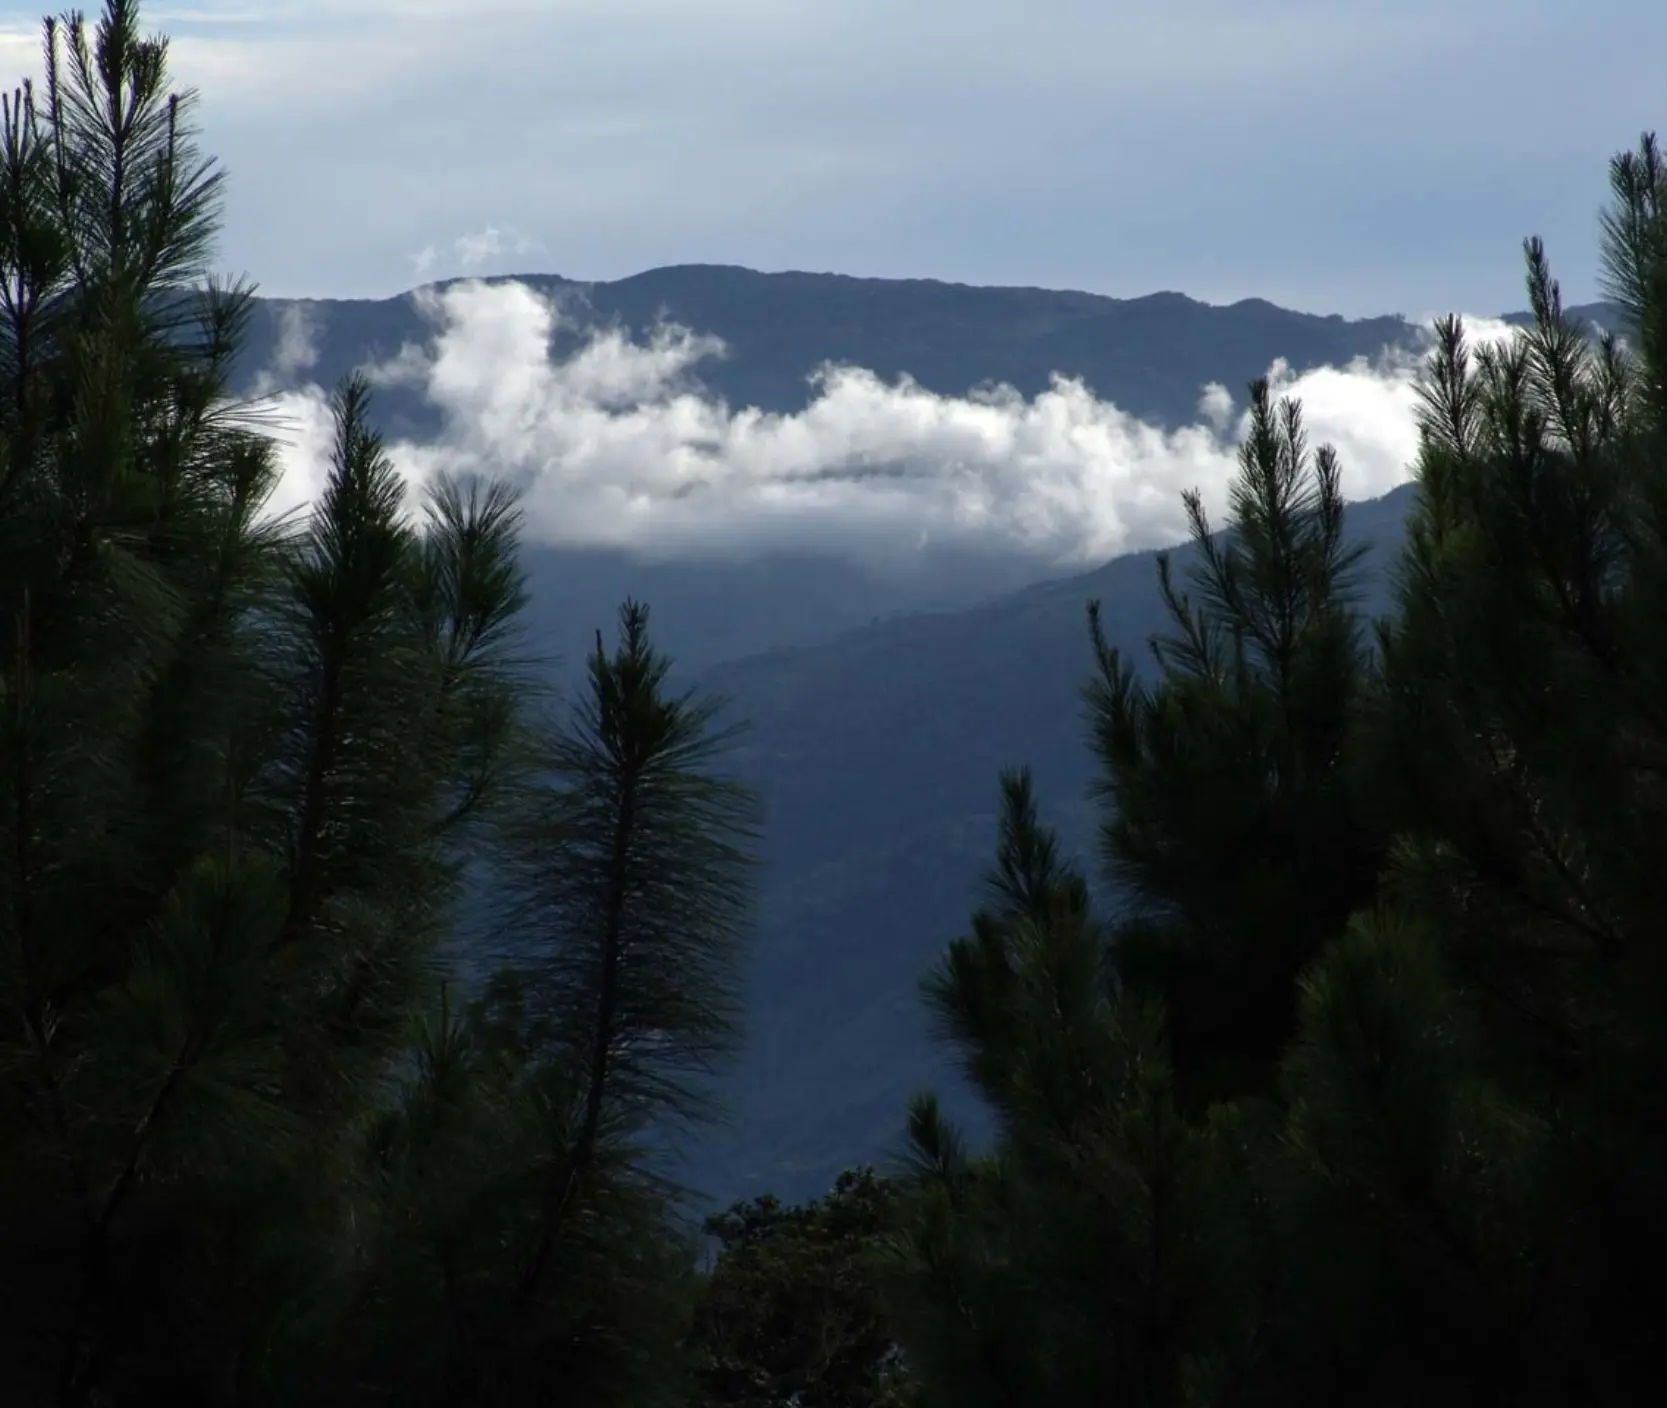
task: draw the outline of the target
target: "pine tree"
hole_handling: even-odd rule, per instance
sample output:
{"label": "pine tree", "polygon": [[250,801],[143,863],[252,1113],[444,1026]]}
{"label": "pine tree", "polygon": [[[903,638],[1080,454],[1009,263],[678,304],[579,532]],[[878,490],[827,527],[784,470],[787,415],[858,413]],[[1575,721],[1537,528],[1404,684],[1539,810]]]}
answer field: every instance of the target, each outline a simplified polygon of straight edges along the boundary
{"label": "pine tree", "polygon": [[[83,1402],[124,1339],[153,1328],[127,1319],[119,1287],[147,1246],[167,1245],[170,1174],[193,1160],[171,1140],[173,1106],[191,1083],[169,1072],[195,1063],[200,1039],[177,1016],[214,973],[163,957],[167,948],[192,948],[239,858],[224,823],[230,784],[218,751],[254,681],[238,632],[247,596],[274,566],[276,539],[254,521],[272,472],[267,450],[217,404],[226,362],[247,306],[242,290],[205,285],[199,277],[219,198],[219,175],[194,155],[186,103],[165,94],[162,46],[138,38],[132,6],[110,5],[94,37],[77,23],[47,24],[45,102],[26,86],[5,104],[0,234],[4,249],[0,493],[0,610],[7,624],[0,773],[5,785],[0,978],[6,993],[3,1193],[7,1354],[25,1399]],[[145,1049],[174,1044],[184,1060],[147,1061]]]}
{"label": "pine tree", "polygon": [[0,375],[0,613],[8,631],[0,677],[0,1130],[0,1292],[8,1392],[25,1404],[248,1396],[309,1347],[344,1280],[361,1125],[382,1099],[429,992],[469,833],[514,764],[520,669],[508,638],[521,600],[512,503],[496,489],[442,485],[420,526],[407,521],[398,478],[368,427],[366,387],[351,382],[338,398],[336,459],[324,499],[306,523],[274,523],[262,510],[276,474],[270,439],[227,396],[226,374],[248,312],[248,291],[215,285],[204,272],[219,213],[220,175],[192,146],[189,97],[168,94],[165,41],[140,38],[135,4],[112,0],[91,32],[77,17],[48,25],[45,101],[26,87],[6,106],[0,192]]}
{"label": "pine tree", "polygon": [[1382,908],[1319,965],[1306,984],[1303,1038],[1292,1060],[1293,1148],[1323,1216],[1308,1230],[1371,1271],[1347,1298],[1353,1328],[1340,1347],[1343,1364],[1383,1402],[1628,1403],[1660,1373],[1655,1325],[1634,1289],[1653,1275],[1667,1244],[1658,1190],[1667,1174],[1667,1139],[1654,1093],[1667,1073],[1667,979],[1658,936],[1667,893],[1659,861],[1667,739],[1661,623],[1667,603],[1667,468],[1662,327],[1667,316],[1667,172],[1651,137],[1612,164],[1613,203],[1604,222],[1606,273],[1631,327],[1597,339],[1565,315],[1539,240],[1525,246],[1534,326],[1504,347],[1470,347],[1458,320],[1445,322],[1424,389],[1419,501],[1399,582],[1400,618],[1383,633],[1384,687],[1374,726],[1379,794],[1398,834]]}
{"label": "pine tree", "polygon": [[1362,544],[1346,544],[1338,458],[1328,446],[1310,455],[1298,403],[1272,404],[1265,380],[1251,387],[1250,427],[1231,492],[1228,530],[1214,535],[1197,492],[1184,495],[1197,557],[1188,594],[1174,583],[1168,556],[1159,558],[1160,585],[1175,630],[1151,645],[1160,678],[1149,687],[1101,635],[1096,605],[1089,609],[1096,669],[1085,691],[1099,771],[1095,793],[1104,805],[1101,855],[1124,908],[1113,944],[1118,980],[1162,1003],[1181,1097],[1188,1105],[1269,1089],[1275,1065],[1294,1027],[1297,975],[1373,891],[1384,838],[1360,805],[1350,757],[1359,701],[1370,687],[1371,669],[1353,602]]}
{"label": "pine tree", "polygon": [[1197,559],[1186,594],[1160,558],[1160,583],[1175,629],[1151,646],[1159,677],[1149,686],[1105,640],[1089,608],[1095,669],[1084,691],[1100,771],[1093,790],[1105,809],[1101,849],[1122,910],[1110,922],[1095,916],[1084,878],[1061,859],[1021,773],[1005,779],[1002,834],[991,900],[927,984],[928,1001],[999,1123],[995,1150],[973,1159],[929,1098],[911,1110],[913,1208],[895,1257],[894,1310],[927,1403],[1283,1402],[1298,1388],[1338,1389],[1328,1361],[1350,1310],[1373,1302],[1368,1272],[1339,1285],[1305,1204],[1324,1200],[1302,1155],[1312,1092],[1286,1070],[1293,1041],[1319,1018],[1307,975],[1375,901],[1393,807],[1376,791],[1366,725],[1376,722],[1377,670],[1352,601],[1361,547],[1346,544],[1338,462],[1327,447],[1310,456],[1297,404],[1276,405],[1257,382],[1226,532],[1213,534],[1197,494],[1186,495]]}
{"label": "pine tree", "polygon": [[696,1234],[672,1165],[679,1129],[715,1114],[709,1083],[737,1042],[739,964],[749,916],[757,799],[713,766],[736,730],[715,724],[721,700],[668,689],[669,662],[649,641],[647,608],[627,602],[613,653],[598,636],[587,688],[535,752],[535,776],[506,815],[488,861],[499,967],[487,990],[465,1010],[448,1003],[428,1023],[411,1078],[366,1145],[374,1196],[362,1294],[346,1318],[323,1383],[307,1391],[320,1402],[333,1382],[398,1403],[526,1403],[553,1392],[590,1405],[684,1403],[689,1386],[680,1345],[696,1293]]}
{"label": "pine tree", "polygon": [[648,608],[629,600],[619,611],[619,643],[610,657],[599,633],[589,668],[590,687],[552,742],[545,765],[553,785],[538,794],[510,833],[505,868],[504,959],[525,981],[530,1038],[572,1082],[574,1125],[559,1176],[550,1181],[549,1226],[524,1269],[524,1286],[532,1294],[550,1266],[567,1208],[584,1197],[586,1180],[609,1151],[655,1130],[700,1122],[716,1114],[706,1087],[740,1042],[740,963],[751,914],[753,859],[748,849],[758,830],[757,795],[712,769],[740,726],[713,727],[723,701],[693,692],[668,693],[669,662],[648,639]]}
{"label": "pine tree", "polygon": [[894,1251],[891,1301],[908,1363],[919,1373],[924,1404],[1178,1403],[1223,1315],[1211,1285],[1225,1283],[1230,1247],[1215,1231],[1235,1210],[1227,1169],[1227,1122],[1196,1124],[1179,1108],[1164,1047],[1161,1009],[1145,994],[1118,991],[1108,967],[1107,930],[1093,913],[1084,878],[1061,858],[1056,837],[1039,823],[1027,775],[1006,776],[997,863],[987,879],[988,902],[927,981],[928,1002],[998,1120],[997,1146],[990,1154],[972,1158],[932,1097],[919,1097],[910,1112],[912,1206]]}

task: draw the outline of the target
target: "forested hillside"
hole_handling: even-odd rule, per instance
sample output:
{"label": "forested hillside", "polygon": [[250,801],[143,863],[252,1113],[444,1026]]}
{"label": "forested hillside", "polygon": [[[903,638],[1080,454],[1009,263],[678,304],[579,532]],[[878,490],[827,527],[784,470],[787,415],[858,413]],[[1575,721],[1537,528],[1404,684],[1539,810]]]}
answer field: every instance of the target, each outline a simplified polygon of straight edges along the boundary
{"label": "forested hillside", "polygon": [[[981,1106],[987,1137],[972,1143],[932,1092],[898,1101],[893,1165],[847,1172],[822,1199],[749,1200],[702,1224],[673,1156],[721,1114],[709,1097],[749,1026],[745,958],[770,922],[756,880],[773,831],[864,820],[768,814],[755,781],[790,774],[794,741],[675,678],[647,605],[627,599],[596,633],[579,683],[559,690],[527,631],[528,583],[515,493],[492,480],[441,477],[409,505],[362,377],[338,385],[329,479],[303,515],[272,519],[276,447],[231,383],[251,293],[209,277],[223,190],[133,0],[108,0],[99,19],[48,24],[45,80],[6,104],[0,165],[0,1385],[18,1405],[854,1405],[1639,1404],[1661,1375],[1653,1276],[1667,1254],[1667,962],[1663,958],[1667,620],[1667,163],[1652,135],[1614,159],[1601,250],[1619,337],[1569,317],[1538,239],[1524,245],[1531,322],[1516,340],[1472,344],[1457,318],[1442,323],[1424,375],[1412,501],[1390,573],[1372,589],[1334,454],[1259,380],[1225,521],[1187,494],[1192,550],[1148,562],[1164,617],[1142,653],[1118,648],[1118,600],[1081,601],[1082,678],[1025,692],[1037,771],[963,752],[961,766],[990,797],[987,879],[978,908],[920,974],[922,1010]],[[1049,748],[1081,728],[1092,773],[1081,866],[1046,819]],[[469,884],[485,897],[469,934],[478,983],[454,966]],[[1004,667],[1018,692],[1029,668],[1018,631]],[[908,802],[959,807],[956,781]]]}

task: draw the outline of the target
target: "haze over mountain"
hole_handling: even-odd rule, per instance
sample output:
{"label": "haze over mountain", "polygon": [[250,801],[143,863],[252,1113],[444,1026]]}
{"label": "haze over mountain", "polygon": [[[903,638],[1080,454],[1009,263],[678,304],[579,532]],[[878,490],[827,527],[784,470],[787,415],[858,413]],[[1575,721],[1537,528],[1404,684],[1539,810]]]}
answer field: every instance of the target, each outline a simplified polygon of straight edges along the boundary
{"label": "haze over mountain", "polygon": [[[1244,383],[1263,373],[1304,403],[1312,441],[1338,444],[1357,537],[1373,543],[1368,582],[1399,539],[1413,449],[1412,390],[1427,330],[1403,319],[1323,319],[1251,301],[1220,309],[1171,293],[1126,302],[1076,293],[684,266],[597,286],[546,276],[440,285],[384,302],[263,302],[239,377],[291,425],[284,499],[298,506],[319,482],[328,442],[327,389],[354,366],[371,368],[392,456],[414,483],[441,469],[510,473],[526,488],[537,633],[573,664],[627,593],[650,602],[658,634],[689,676],[723,693],[752,729],[733,764],[766,798],[758,938],[749,991],[747,1057],[725,1089],[744,1139],[719,1130],[696,1151],[691,1174],[717,1197],[770,1188],[789,1197],[819,1192],[846,1161],[887,1148],[911,1089],[954,1080],[929,1041],[916,981],[964,920],[992,840],[999,769],[1027,761],[1067,842],[1085,846],[1087,757],[1077,720],[1077,686],[1088,665],[1083,603],[1102,598],[1111,640],[1137,653],[1162,622],[1152,551],[1184,538],[1180,492],[1197,485],[1216,511],[1236,458]],[[1511,318],[1470,320],[1479,336],[1504,336]]]}

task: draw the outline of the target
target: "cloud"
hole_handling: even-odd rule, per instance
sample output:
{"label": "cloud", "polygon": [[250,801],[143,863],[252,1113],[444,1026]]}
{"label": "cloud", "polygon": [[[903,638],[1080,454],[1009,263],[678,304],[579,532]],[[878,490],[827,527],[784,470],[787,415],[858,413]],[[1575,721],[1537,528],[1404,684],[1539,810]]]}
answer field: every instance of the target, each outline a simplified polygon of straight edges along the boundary
{"label": "cloud", "polygon": [[[1220,385],[1201,388],[1200,423],[1172,432],[1141,422],[1066,377],[1030,400],[1008,387],[941,396],[907,380],[889,384],[863,368],[826,366],[815,374],[816,394],[802,412],[780,415],[730,407],[701,388],[698,372],[724,349],[717,339],[669,324],[638,342],[617,328],[593,330],[574,355],[553,360],[550,340],[565,316],[559,305],[521,283],[462,282],[416,294],[434,334],[373,371],[375,381],[416,388],[440,414],[443,429],[431,443],[392,442],[388,454],[413,487],[444,473],[504,474],[522,486],[530,536],[547,543],[630,548],[668,556],[725,555],[814,547],[879,564],[935,546],[1019,553],[1051,568],[1083,564],[1185,538],[1180,492],[1196,486],[1219,516],[1247,414]],[[1378,359],[1295,374],[1282,362],[1269,369],[1277,393],[1301,398],[1312,442],[1337,446],[1349,498],[1377,497],[1405,481],[1416,450],[1415,355],[1387,351]],[[296,508],[316,495],[326,473],[331,439],[327,393],[311,385],[277,398],[287,425],[278,508]],[[1469,321],[1478,336],[1508,336],[1502,323]]]}
{"label": "cloud", "polygon": [[1208,383],[1200,397],[1198,407],[1200,413],[1218,434],[1226,433],[1234,419],[1234,408],[1232,395],[1222,383]]}
{"label": "cloud", "polygon": [[501,233],[494,227],[489,226],[477,233],[461,236],[453,243],[464,270],[471,273],[478,271],[484,263],[502,256],[505,248]]}
{"label": "cloud", "polygon": [[[279,341],[268,372],[271,386],[293,384],[298,374],[314,367],[318,357],[317,339],[322,328],[312,305],[302,302],[286,302],[279,305]],[[263,386],[257,394],[269,388]]]}
{"label": "cloud", "polygon": [[[455,265],[464,275],[479,274],[488,265],[511,255],[519,256],[543,251],[542,243],[518,232],[502,230],[495,226],[489,225],[479,231],[458,236],[450,243]],[[440,271],[440,255],[436,246],[430,242],[410,258],[417,277],[425,281]]]}

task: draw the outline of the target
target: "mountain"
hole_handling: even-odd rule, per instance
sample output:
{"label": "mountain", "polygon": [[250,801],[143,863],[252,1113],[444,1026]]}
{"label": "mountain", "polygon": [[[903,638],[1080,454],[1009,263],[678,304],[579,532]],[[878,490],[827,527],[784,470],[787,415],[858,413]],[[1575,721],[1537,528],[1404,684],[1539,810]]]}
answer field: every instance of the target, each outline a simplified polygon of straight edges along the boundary
{"label": "mountain", "polygon": [[[1421,346],[1421,329],[1398,314],[1356,320],[1291,311],[1256,298],[1218,307],[1169,291],[1126,300],[1082,292],[796,272],[765,273],[733,266],[685,265],[659,268],[610,282],[584,282],[552,274],[495,275],[488,283],[519,282],[553,299],[564,315],[552,348],[556,356],[578,347],[593,328],[620,326],[642,339],[662,320],[723,339],[729,354],[705,366],[701,381],[730,405],[786,414],[802,409],[814,395],[807,378],[824,362],[867,368],[889,382],[906,374],[930,392],[958,396],[983,383],[1007,383],[1029,398],[1047,389],[1055,372],[1082,379],[1094,393],[1142,420],[1171,429],[1196,422],[1201,388],[1216,381],[1236,392],[1282,357],[1298,372],[1379,354],[1387,346]],[[384,300],[259,300],[234,380],[245,387],[275,362],[296,313],[310,326],[316,358],[306,374],[327,386],[364,363],[384,361],[431,334],[414,290]],[[420,437],[438,427],[435,412],[407,388],[389,388],[380,395],[380,413],[390,435]],[[1611,323],[1614,310],[1594,303],[1572,312]],[[425,287],[442,291],[461,279]]]}
{"label": "mountain", "polygon": [[[575,662],[627,593],[652,604],[657,636],[689,677],[730,697],[730,715],[752,722],[734,767],[762,790],[768,808],[756,954],[750,971],[749,1046],[738,1073],[724,1084],[735,1123],[697,1148],[689,1175],[719,1201],[769,1189],[791,1198],[823,1192],[842,1165],[878,1156],[897,1138],[907,1094],[925,1084],[957,1088],[926,1030],[917,979],[964,923],[993,843],[999,769],[1032,764],[1045,806],[1071,846],[1089,856],[1088,763],[1076,692],[1089,664],[1084,603],[1100,598],[1109,638],[1142,660],[1149,635],[1165,626],[1151,552],[1121,557],[1091,572],[1025,586],[1038,569],[1022,560],[939,560],[884,579],[840,559],[782,555],[739,561],[651,561],[620,552],[532,550],[535,626],[542,644]],[[1030,397],[1056,373],[1078,377],[1122,408],[1169,429],[1195,422],[1201,387],[1218,381],[1237,391],[1281,357],[1297,371],[1420,344],[1420,330],[1396,317],[1352,321],[1294,313],[1253,299],[1220,309],[1171,293],[1124,301],[1083,294],[686,265],[599,285],[535,275],[522,280],[555,296],[575,319],[552,350],[577,348],[587,328],[619,323],[642,337],[661,316],[724,339],[730,355],[703,370],[705,387],[731,404],[791,413],[811,399],[807,376],[824,361],[847,362],[956,396],[985,381],[1006,381]],[[299,306],[313,335],[316,358],[304,376],[328,386],[358,365],[386,360],[430,332],[412,295],[376,302],[260,302],[238,377],[246,388],[275,363]],[[1350,507],[1350,533],[1371,544],[1367,607],[1385,606],[1383,567],[1399,542],[1410,489]],[[422,439],[438,429],[433,410],[407,389],[381,392],[378,413],[391,436]],[[1613,326],[1613,309],[1576,310]]]}
{"label": "mountain", "polygon": [[[831,643],[729,663],[704,672],[700,684],[728,696],[734,716],[752,721],[735,770],[763,792],[767,813],[759,936],[750,990],[748,1051],[738,1077],[727,1085],[736,1125],[701,1148],[694,1167],[713,1189],[808,1194],[824,1189],[845,1162],[877,1155],[896,1140],[907,1095],[931,1082],[954,1094],[959,1081],[931,1042],[917,980],[967,920],[979,877],[993,854],[999,771],[1009,765],[1031,765],[1045,816],[1093,873],[1092,814],[1086,795],[1090,764],[1077,690],[1091,666],[1085,604],[1099,599],[1108,638],[1144,664],[1148,639],[1168,626],[1157,587],[1155,551],[1121,557],[1092,572],[1033,587],[968,611],[910,616],[849,634]],[[1413,490],[1408,485],[1381,499],[1350,506],[1348,534],[1370,548],[1363,565],[1363,608],[1376,615],[1389,607],[1384,567],[1398,549]],[[1189,545],[1171,553],[1179,575],[1194,556]]]}
{"label": "mountain", "polygon": [[[557,332],[556,353],[578,346],[589,328],[620,325],[643,337],[662,318],[723,339],[730,355],[705,369],[702,382],[731,405],[781,413],[802,409],[812,395],[806,377],[825,361],[866,367],[888,381],[907,374],[928,390],[955,396],[986,382],[1006,382],[1028,397],[1047,389],[1053,372],[1083,378],[1093,391],[1142,419],[1171,428],[1196,421],[1199,390],[1212,380],[1238,390],[1282,356],[1299,370],[1375,355],[1387,345],[1413,345],[1418,329],[1397,316],[1352,321],[1293,312],[1254,298],[1218,308],[1169,291],[1131,300],[1048,289],[975,287],[929,280],[870,279],[819,273],[762,273],[730,266],[689,265],[656,269],[612,282],[583,283],[556,275],[504,275],[552,297],[573,325]],[[317,358],[311,374],[327,385],[365,360],[385,360],[429,332],[412,292],[384,300],[262,300],[240,370],[246,381],[272,363],[285,336],[285,316],[301,310],[315,329]],[[432,412],[408,392],[389,390],[380,404],[391,433],[420,435],[436,426]]]}

